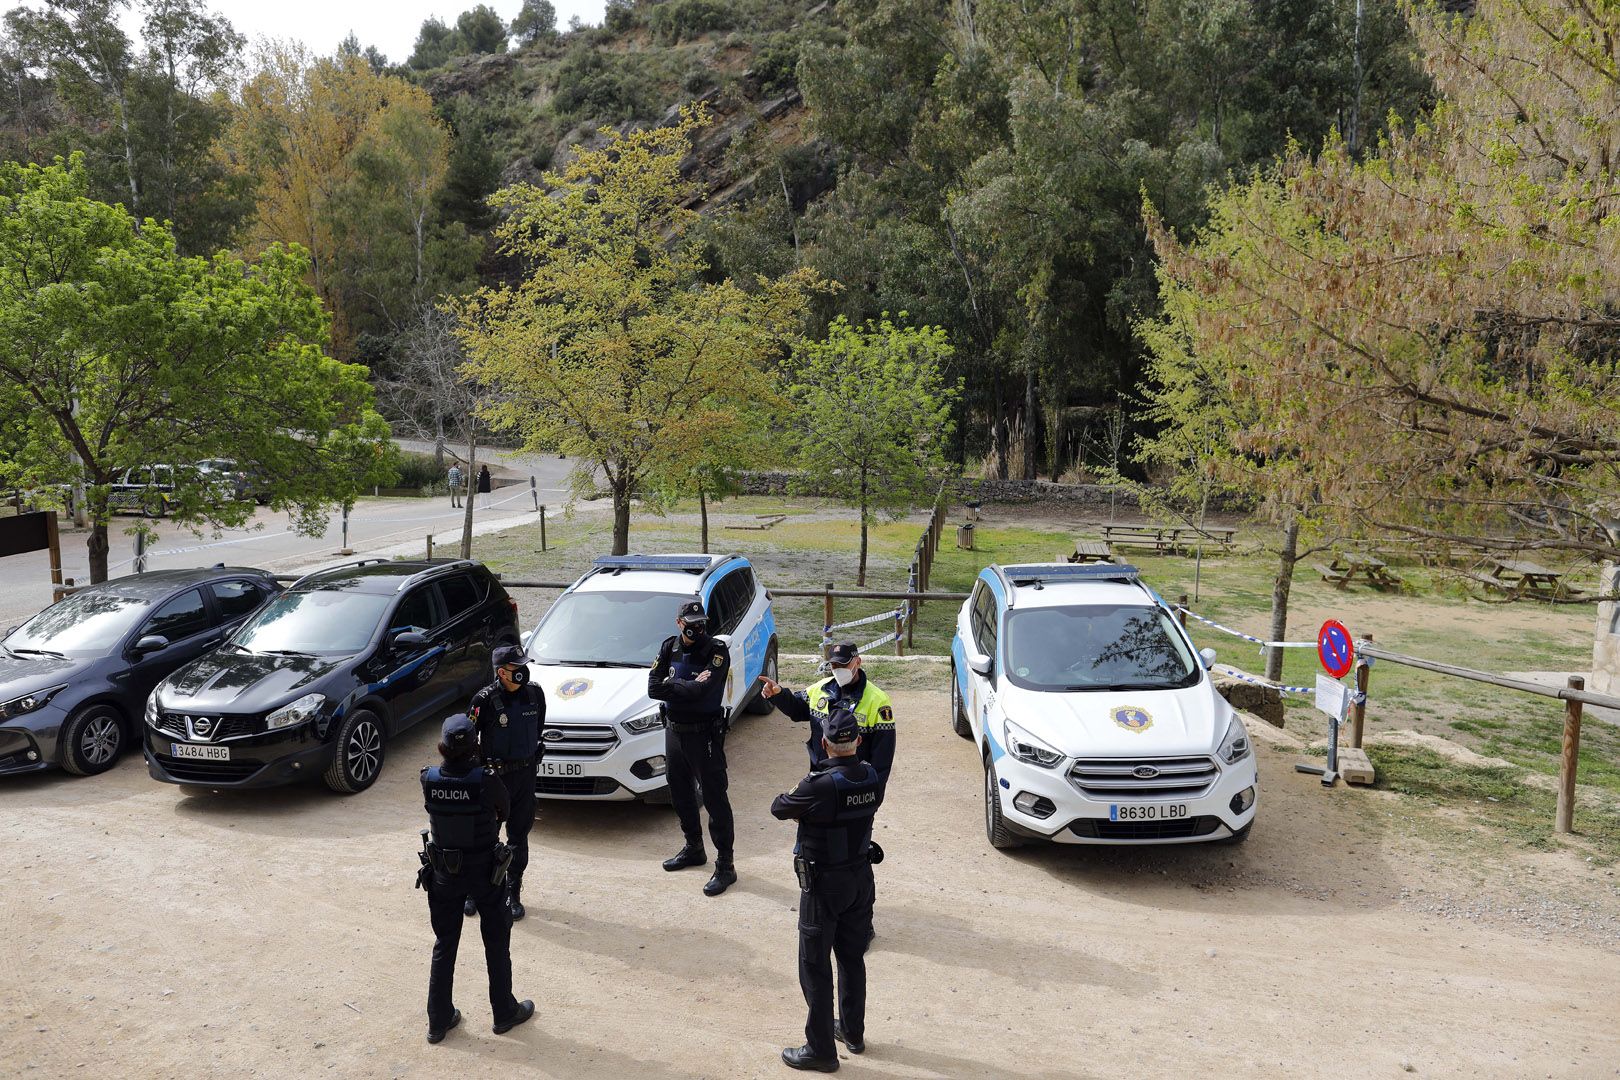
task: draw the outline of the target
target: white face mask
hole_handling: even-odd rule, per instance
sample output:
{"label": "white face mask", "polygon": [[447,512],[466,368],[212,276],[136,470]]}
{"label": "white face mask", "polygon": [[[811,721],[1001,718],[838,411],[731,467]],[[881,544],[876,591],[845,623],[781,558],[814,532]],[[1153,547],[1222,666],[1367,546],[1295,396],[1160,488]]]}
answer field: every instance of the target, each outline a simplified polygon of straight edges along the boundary
{"label": "white face mask", "polygon": [[848,667],[835,667],[832,671],[833,677],[839,687],[846,687],[855,679],[855,671]]}

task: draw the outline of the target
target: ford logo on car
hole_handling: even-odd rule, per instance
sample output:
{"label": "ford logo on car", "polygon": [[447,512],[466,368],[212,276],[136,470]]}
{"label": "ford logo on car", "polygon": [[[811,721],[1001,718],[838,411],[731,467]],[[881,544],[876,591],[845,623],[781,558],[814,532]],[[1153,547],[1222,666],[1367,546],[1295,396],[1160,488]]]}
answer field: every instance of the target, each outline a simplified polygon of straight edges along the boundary
{"label": "ford logo on car", "polygon": [[1155,767],[1148,765],[1142,765],[1135,768],[1132,775],[1140,779],[1149,779],[1156,778],[1159,774],[1159,770]]}
{"label": "ford logo on car", "polygon": [[555,729],[547,729],[543,734],[542,739],[547,742],[555,742],[560,741],[565,737],[563,732]]}

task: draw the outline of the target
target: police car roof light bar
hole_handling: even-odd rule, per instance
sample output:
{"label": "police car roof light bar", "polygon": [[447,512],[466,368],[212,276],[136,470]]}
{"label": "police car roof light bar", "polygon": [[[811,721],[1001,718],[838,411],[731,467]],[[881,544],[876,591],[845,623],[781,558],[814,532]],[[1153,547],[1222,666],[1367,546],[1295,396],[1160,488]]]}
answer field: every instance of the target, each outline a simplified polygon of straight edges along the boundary
{"label": "police car roof light bar", "polygon": [[1028,564],[993,567],[1006,589],[1008,607],[1014,606],[1015,588],[1022,586],[1039,586],[1046,582],[1060,582],[1103,581],[1141,585],[1139,569],[1129,564],[1080,564],[1053,563],[1049,564]]}
{"label": "police car roof light bar", "polygon": [[709,569],[713,558],[706,556],[669,555],[647,555],[631,554],[618,556],[599,556],[592,562],[596,568],[606,570],[651,570],[701,572]]}

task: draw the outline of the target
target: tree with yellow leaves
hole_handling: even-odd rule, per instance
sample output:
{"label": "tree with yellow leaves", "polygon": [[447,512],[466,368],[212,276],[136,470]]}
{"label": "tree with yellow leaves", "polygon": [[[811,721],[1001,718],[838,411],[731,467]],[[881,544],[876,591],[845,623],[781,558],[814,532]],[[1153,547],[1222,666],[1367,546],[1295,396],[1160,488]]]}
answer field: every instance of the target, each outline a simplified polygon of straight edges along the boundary
{"label": "tree with yellow leaves", "polygon": [[747,405],[776,399],[770,367],[796,338],[811,293],[826,286],[810,271],[800,269],[771,280],[705,282],[706,262],[692,228],[697,216],[688,206],[700,192],[679,168],[706,116],[689,108],[676,124],[622,136],[607,131],[605,146],[577,153],[561,173],[547,173],[541,186],[521,184],[498,191],[490,200],[505,216],[497,232],[502,252],[530,267],[520,283],[481,290],[456,306],[471,373],[498,390],[499,400],[488,409],[492,422],[520,434],[529,449],[563,452],[581,461],[578,482],[590,484],[598,467],[606,477],[614,508],[613,553],[627,552],[631,499],[641,490],[702,460],[705,446],[758,413]]}

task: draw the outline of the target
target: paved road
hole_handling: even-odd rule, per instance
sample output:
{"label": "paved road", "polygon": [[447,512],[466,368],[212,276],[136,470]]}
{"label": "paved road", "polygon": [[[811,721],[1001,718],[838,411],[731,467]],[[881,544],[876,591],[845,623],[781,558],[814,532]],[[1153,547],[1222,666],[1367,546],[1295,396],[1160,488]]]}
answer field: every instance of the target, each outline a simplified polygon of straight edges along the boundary
{"label": "paved road", "polygon": [[[554,454],[536,454],[518,450],[508,450],[486,447],[480,449],[479,456],[509,474],[535,477],[543,498],[549,491],[553,501],[561,501],[558,497],[568,495],[571,475],[576,465],[575,459],[564,459]],[[431,455],[434,451],[434,443],[429,440],[395,438],[394,442],[400,449],[414,453]],[[458,452],[464,448],[447,442],[447,451]]]}
{"label": "paved road", "polygon": [[[290,572],[338,560],[342,534],[340,517],[334,514],[323,537],[310,537],[294,534],[286,515],[261,508],[248,527],[200,537],[169,521],[152,522],[160,537],[149,546],[148,569],[191,567],[219,562]],[[379,554],[401,544],[420,551],[430,530],[441,546],[459,538],[464,513],[441,498],[365,498],[356,505],[350,517],[349,547],[359,554]],[[50,603],[49,566],[44,551],[0,560],[0,572],[8,586],[0,591],[0,630],[20,621]],[[526,486],[498,490],[492,495],[493,509],[475,511],[475,535],[534,520],[533,501]],[[82,583],[89,580],[85,530],[64,530],[62,536],[64,575]],[[117,577],[131,572],[134,540],[123,531],[139,519],[122,515],[113,522],[109,574]],[[561,492],[541,487],[541,498],[560,504]]]}

